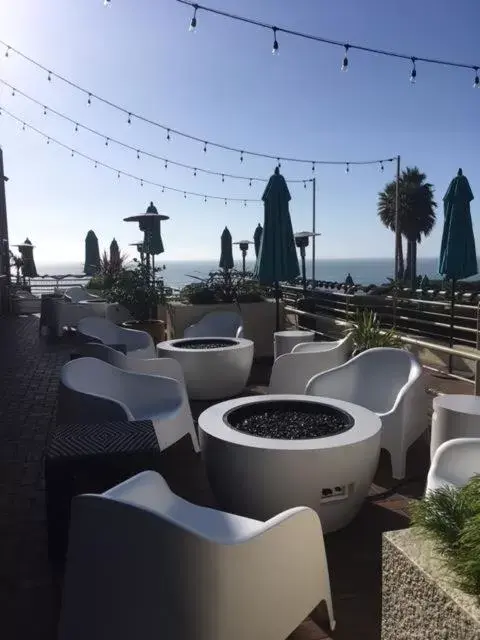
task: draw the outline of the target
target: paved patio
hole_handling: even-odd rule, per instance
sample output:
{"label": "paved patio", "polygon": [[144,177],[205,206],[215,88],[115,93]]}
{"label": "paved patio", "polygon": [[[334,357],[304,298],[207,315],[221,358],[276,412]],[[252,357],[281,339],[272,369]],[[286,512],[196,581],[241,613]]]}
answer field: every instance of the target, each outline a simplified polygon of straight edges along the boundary
{"label": "paved patio", "polygon": [[[48,562],[45,520],[43,459],[46,436],[54,423],[59,369],[68,360],[75,343],[69,337],[55,343],[38,336],[38,319],[33,316],[0,318],[0,635],[10,640],[55,639],[60,597],[60,580],[52,576]],[[422,495],[428,462],[428,438],[421,438],[410,451],[407,464],[407,477],[412,480],[399,487],[390,478],[388,456],[382,456],[370,497],[354,522],[344,530],[326,537],[327,550],[337,626],[332,638],[339,640],[379,640],[381,607],[381,532],[408,526],[407,499]],[[167,478],[173,489],[195,503],[215,505],[200,459],[180,442],[169,453],[173,467],[183,471]],[[291,636],[291,640],[318,640],[330,637],[324,621],[307,619]],[[431,377],[427,385],[443,391],[470,393],[472,388],[462,383]],[[268,366],[256,366],[251,377],[250,390],[258,393],[268,380]],[[197,415],[206,406],[196,403],[192,410]]]}

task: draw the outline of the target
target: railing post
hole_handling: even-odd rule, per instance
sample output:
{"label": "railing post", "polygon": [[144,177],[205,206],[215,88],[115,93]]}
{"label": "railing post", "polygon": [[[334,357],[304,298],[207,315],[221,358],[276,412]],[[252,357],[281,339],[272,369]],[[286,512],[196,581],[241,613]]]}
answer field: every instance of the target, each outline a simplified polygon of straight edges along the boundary
{"label": "railing post", "polygon": [[476,360],[475,363],[475,379],[474,392],[476,396],[480,396],[480,360]]}

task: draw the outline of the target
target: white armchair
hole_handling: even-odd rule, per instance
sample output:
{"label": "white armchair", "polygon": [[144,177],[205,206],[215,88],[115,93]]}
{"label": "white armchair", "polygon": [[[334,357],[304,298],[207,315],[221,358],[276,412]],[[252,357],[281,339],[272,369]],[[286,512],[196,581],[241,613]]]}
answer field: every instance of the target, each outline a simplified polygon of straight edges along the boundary
{"label": "white armchair", "polygon": [[111,322],[115,324],[121,324],[121,323],[134,320],[134,318],[130,312],[122,305],[118,303],[110,303],[106,305],[105,318]]}
{"label": "white armchair", "polygon": [[63,601],[59,630],[59,640],[130,640],[135,637],[144,640],[284,640],[324,599],[326,603],[331,628],[334,623],[329,577],[320,520],[314,511],[305,507],[296,507],[262,522],[191,504],[171,492],[163,477],[152,471],[145,471],[101,495],[81,495],[73,499]]}
{"label": "white armchair", "polygon": [[480,473],[480,438],[456,438],[448,441],[439,446],[434,455],[427,478],[426,494],[443,486],[458,487],[462,487],[474,476]]}
{"label": "white armchair", "polygon": [[184,338],[197,337],[222,337],[243,338],[243,329],[242,318],[238,313],[231,311],[215,311],[205,315],[196,323],[185,328],[184,333]]}
{"label": "white armchair", "polygon": [[85,300],[100,300],[99,296],[91,294],[87,291],[81,286],[74,286],[65,290],[64,297],[70,302],[76,303]]}
{"label": "white armchair", "polygon": [[295,346],[290,353],[279,356],[273,363],[268,392],[272,394],[304,394],[307,383],[315,375],[346,363],[351,342],[350,335],[341,340],[333,342],[313,342],[301,343]]}
{"label": "white armchair", "polygon": [[405,475],[406,455],[409,447],[418,438],[428,425],[423,409],[425,391],[422,378],[422,367],[413,355],[406,350],[389,348],[374,348],[360,354],[341,366],[313,377],[308,383],[305,390],[305,394],[344,400],[364,407],[376,413],[382,421],[381,447],[390,453],[393,479],[403,479]]}
{"label": "white armchair", "polygon": [[75,423],[92,423],[112,420],[152,420],[155,431],[161,451],[181,439],[185,434],[190,434],[195,451],[200,449],[184,385],[173,378],[136,373],[120,369],[96,358],[83,357],[73,360],[64,365],[61,371],[57,415],[57,422],[62,424]]}
{"label": "white armchair", "polygon": [[93,316],[97,316],[101,318],[105,315],[105,303],[94,302],[90,305],[87,301],[73,302],[69,301],[65,298],[53,298],[50,306],[48,318],[44,323],[60,338],[65,327],[72,328],[77,327],[80,320]]}
{"label": "white armchair", "polygon": [[127,354],[140,358],[151,358],[155,357],[155,346],[152,337],[146,332],[123,328],[104,318],[93,317],[89,317],[81,320],[78,324],[77,329],[80,335],[87,339],[94,339],[106,344],[120,344],[125,345]]}

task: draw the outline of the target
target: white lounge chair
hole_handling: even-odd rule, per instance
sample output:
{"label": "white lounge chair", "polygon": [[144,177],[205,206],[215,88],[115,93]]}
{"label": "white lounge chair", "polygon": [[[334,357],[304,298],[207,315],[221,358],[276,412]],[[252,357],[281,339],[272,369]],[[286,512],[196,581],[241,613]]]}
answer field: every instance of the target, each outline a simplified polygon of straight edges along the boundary
{"label": "white lounge chair", "polygon": [[314,511],[305,507],[297,507],[284,512],[265,522],[257,521],[192,504],[172,493],[162,476],[152,471],[145,471],[100,495],[81,495],[73,499],[63,601],[59,630],[59,640],[131,640],[137,638],[144,640],[284,640],[322,601],[326,601],[331,628],[334,623],[329,577],[320,520]]}
{"label": "white lounge chair", "polygon": [[268,392],[272,394],[304,394],[307,383],[315,375],[338,366],[346,362],[349,353],[350,337],[348,336],[341,340],[333,342],[307,342],[296,345],[291,352],[280,356],[273,362]]}
{"label": "white lounge chair", "polygon": [[389,348],[374,348],[360,354],[341,366],[317,375],[310,380],[305,389],[306,394],[345,400],[364,407],[376,413],[382,420],[381,448],[387,450],[391,456],[392,476],[396,479],[403,479],[405,475],[406,456],[408,448],[418,438],[428,425],[423,407],[425,391],[422,379],[422,367],[413,355],[406,350]]}
{"label": "white lounge chair", "polygon": [[57,415],[57,422],[62,424],[75,423],[92,423],[112,420],[152,420],[161,451],[185,436],[190,433],[195,451],[199,451],[199,445],[184,385],[172,378],[136,373],[120,369],[96,358],[85,357],[73,360],[64,365],[61,371]]}
{"label": "white lounge chair", "polygon": [[105,315],[105,303],[94,302],[90,305],[87,301],[71,302],[66,298],[51,298],[47,304],[48,316],[41,324],[46,324],[52,332],[59,337],[62,336],[64,328],[76,328],[80,320],[93,316],[101,318]]}
{"label": "white lounge chair", "polygon": [[92,294],[87,291],[81,286],[74,286],[65,290],[64,296],[67,300],[69,302],[77,303],[83,300],[100,300],[99,296]]}
{"label": "white lounge chair", "polygon": [[205,315],[196,323],[187,327],[184,331],[184,338],[197,337],[222,337],[243,338],[243,329],[242,318],[238,313],[231,311],[215,311]]}
{"label": "white lounge chair", "polygon": [[79,334],[88,340],[94,339],[108,345],[117,344],[125,345],[127,354],[140,358],[152,358],[156,356],[154,342],[150,335],[146,332],[123,328],[104,318],[93,317],[89,317],[81,320],[78,324],[77,330]]}
{"label": "white lounge chair", "polygon": [[462,487],[474,476],[480,473],[480,438],[457,438],[445,442],[437,448],[431,464],[427,479],[426,494],[444,486],[457,487]]}

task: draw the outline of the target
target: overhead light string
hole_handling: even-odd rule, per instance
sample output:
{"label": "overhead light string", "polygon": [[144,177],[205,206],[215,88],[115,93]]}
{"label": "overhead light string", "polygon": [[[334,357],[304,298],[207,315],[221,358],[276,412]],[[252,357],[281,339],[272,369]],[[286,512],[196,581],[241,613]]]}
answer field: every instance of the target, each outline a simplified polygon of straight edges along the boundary
{"label": "overhead light string", "polygon": [[[235,147],[196,136],[186,132],[178,130],[159,122],[150,119],[92,92],[52,70],[50,74],[52,79],[58,80],[77,90],[87,97],[87,105],[92,106],[94,100],[122,113],[127,121],[131,123],[135,120],[161,129],[165,132],[167,141],[171,140],[173,134],[179,137],[201,144],[205,153],[208,146],[238,154],[242,165],[247,156],[267,159],[277,161],[311,165],[314,174],[316,165],[345,165],[345,160],[333,161],[327,160],[295,157],[278,154],[259,152]],[[49,71],[46,67],[5,42],[0,39],[0,46],[5,46],[7,52],[13,52],[45,73]],[[380,159],[374,160],[349,161],[351,165],[366,165],[378,163]],[[205,10],[207,8],[184,1],[185,4]],[[392,162],[395,158],[385,158],[384,162]],[[275,27],[279,32],[286,30]],[[473,65],[468,68],[475,69]],[[348,46],[353,49],[353,44]],[[423,58],[416,58],[417,61]],[[273,30],[273,26],[268,27]]]}
{"label": "overhead light string", "polygon": [[[252,181],[265,183],[269,180],[262,177],[251,177],[199,168],[188,164],[172,160],[141,148],[135,145],[131,145],[120,140],[109,136],[102,132],[79,122],[71,117],[44,104],[23,91],[15,87],[8,82],[0,78],[0,83],[8,88],[17,95],[29,101],[43,109],[44,115],[51,114],[72,124],[76,133],[81,129],[86,131],[98,137],[104,141],[104,145],[107,146],[114,144],[131,151],[135,154],[138,160],[142,155],[165,163],[163,168],[167,169],[169,164],[183,168],[189,171],[199,172],[204,174],[217,176],[222,178],[222,184],[225,180],[225,177],[236,180],[242,180],[248,182],[250,187]],[[382,159],[361,161],[350,161],[349,164],[369,164],[373,165],[383,162],[391,162],[396,158],[386,158]],[[333,161],[324,160],[316,162],[324,165],[333,164],[345,165],[345,161]],[[288,178],[289,183],[303,183],[306,178]],[[281,167],[281,157],[276,157],[275,159],[277,166]],[[203,150],[206,154],[208,142],[204,141],[204,146]],[[312,171],[314,171],[315,162],[312,165]],[[243,152],[242,151],[241,159],[242,163]],[[306,180],[311,181],[311,178]]]}
{"label": "overhead light string", "polygon": [[[416,75],[415,62],[420,62],[462,69],[472,69],[476,72],[480,65],[476,65],[429,57],[414,56],[390,50],[376,48],[361,44],[352,44],[333,39],[298,31],[287,27],[279,27],[275,25],[266,23],[255,19],[214,8],[194,3],[189,0],[177,0],[178,3],[195,7],[195,17],[198,9],[212,14],[258,27],[268,30],[273,30],[274,36],[274,44],[272,53],[278,53],[277,33],[283,33],[289,35],[323,44],[344,48],[345,52],[344,63],[341,68],[345,72],[348,68],[348,52],[350,49],[372,54],[412,61],[415,73],[412,72],[410,76],[411,81],[415,82]],[[479,86],[474,83],[474,87]]]}
{"label": "overhead light string", "polygon": [[2,106],[0,106],[2,116],[6,115],[15,121],[22,125],[22,130],[29,129],[45,139],[48,145],[54,144],[70,152],[71,157],[78,156],[88,161],[94,165],[94,168],[102,167],[111,171],[116,175],[118,180],[122,176],[127,177],[135,181],[141,186],[148,185],[160,188],[162,192],[169,191],[187,196],[197,197],[202,199],[206,198],[219,201],[223,200],[226,204],[229,202],[246,203],[244,202],[261,203],[261,200],[252,198],[249,199],[228,197],[206,194],[173,187],[152,181],[115,167],[92,157],[72,147],[49,135],[32,125],[24,121]]}

